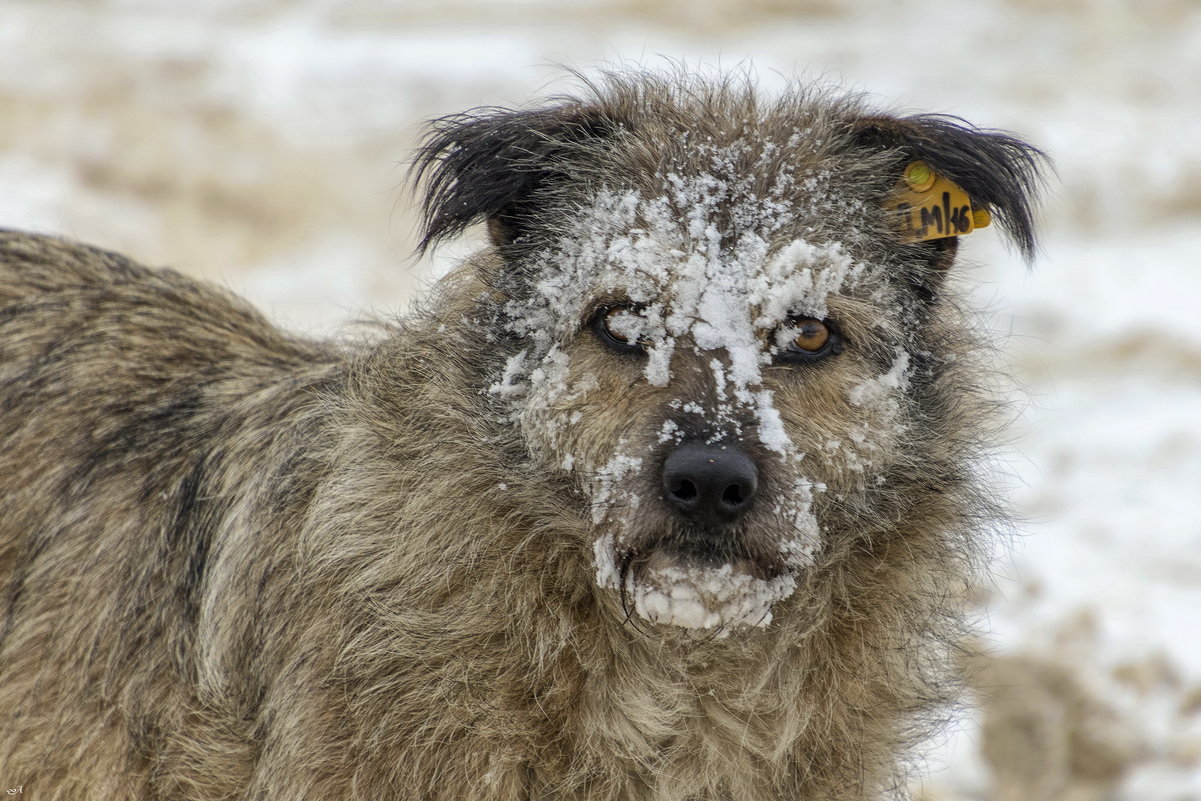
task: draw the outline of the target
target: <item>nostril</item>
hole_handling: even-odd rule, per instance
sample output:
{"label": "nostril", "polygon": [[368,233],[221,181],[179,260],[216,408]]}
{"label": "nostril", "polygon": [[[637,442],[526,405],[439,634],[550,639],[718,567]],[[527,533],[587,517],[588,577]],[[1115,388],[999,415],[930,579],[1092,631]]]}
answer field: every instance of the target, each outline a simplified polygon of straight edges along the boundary
{"label": "nostril", "polygon": [[740,507],[747,501],[748,497],[743,487],[737,484],[734,484],[726,488],[722,495],[722,501],[727,507],[734,508]]}
{"label": "nostril", "polygon": [[671,491],[673,496],[678,499],[684,501],[689,501],[694,499],[698,496],[698,491],[694,483],[690,480],[684,479],[675,487]]}

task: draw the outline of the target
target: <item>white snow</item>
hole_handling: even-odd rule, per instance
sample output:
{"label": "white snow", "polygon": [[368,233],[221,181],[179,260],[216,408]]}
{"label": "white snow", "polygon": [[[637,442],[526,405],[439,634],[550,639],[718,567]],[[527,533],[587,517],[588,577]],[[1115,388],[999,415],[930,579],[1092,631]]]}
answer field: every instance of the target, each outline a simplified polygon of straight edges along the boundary
{"label": "white snow", "polygon": [[719,629],[718,636],[726,636],[731,628],[745,626],[766,627],[772,620],[771,608],[773,604],[791,595],[795,589],[795,579],[787,574],[768,580],[753,577],[727,564],[716,568],[670,566],[645,570],[637,582],[630,580],[627,589],[638,615],[655,624],[675,626],[688,629]]}
{"label": "white snow", "polygon": [[[707,362],[717,407],[706,410],[689,398],[672,401],[702,414],[714,442],[754,436],[796,475],[804,458],[791,441],[770,390],[762,387],[762,369],[778,346],[772,332],[797,314],[825,315],[827,296],[851,285],[862,272],[837,243],[787,242],[773,255],[768,242],[793,211],[783,192],[797,180],[785,169],[765,197],[749,189],[750,181],[733,169],[735,156],[752,146],[771,150],[772,143],[740,142],[726,148],[698,144],[711,166],[695,174],[665,173],[663,195],[646,197],[632,190],[600,192],[590,207],[579,210],[574,227],[539,259],[535,296],[508,304],[512,332],[532,339],[535,350],[519,362],[510,360],[497,384],[511,398],[528,440],[550,453],[561,450],[577,420],[554,411],[596,386],[595,377],[574,371],[569,354],[592,297],[626,297],[632,305],[606,310],[604,325],[619,341],[642,344],[647,352],[643,375],[649,385],[670,390],[676,373],[671,361],[686,347]],[[632,571],[630,595],[638,612],[650,621],[687,627],[736,626],[770,618],[764,605],[787,596],[795,585],[790,578],[763,587],[739,572],[706,573],[690,565],[671,565],[670,571]],[[581,471],[600,533],[594,549],[598,584],[615,589],[617,552],[634,546],[643,487],[658,485],[639,473],[644,460],[623,444],[605,464],[595,465],[585,453],[559,457],[559,469]],[[797,535],[779,546],[784,563],[795,570],[809,564],[820,543],[820,529],[811,509],[814,482],[798,476],[793,492],[779,502],[779,514],[794,526]],[[891,371],[858,389],[857,402],[883,404],[902,387],[907,360],[902,353]],[[670,418],[659,431],[659,441],[669,441],[680,425]],[[717,222],[725,212],[740,227],[726,231]],[[744,430],[747,420],[754,420],[753,432]],[[814,203],[829,202],[820,191]],[[514,388],[525,380],[528,392]]]}
{"label": "white snow", "polygon": [[505,366],[499,381],[490,386],[489,391],[504,397],[513,397],[523,394],[527,388],[518,381],[519,377],[524,376],[524,364],[529,351],[523,350],[506,360]]}
{"label": "white snow", "polygon": [[[789,242],[771,255],[768,238],[786,221],[790,202],[782,196],[794,177],[785,170],[765,197],[757,195],[732,174],[734,156],[750,144],[740,143],[727,148],[698,145],[712,162],[712,171],[689,175],[666,173],[664,195],[646,198],[631,190],[601,192],[591,207],[578,213],[576,227],[543,257],[538,295],[523,306],[514,302],[509,309],[515,334],[538,332],[547,351],[529,362],[529,380],[534,389],[526,403],[542,408],[569,390],[565,383],[570,370],[559,345],[575,334],[589,297],[609,293],[628,297],[635,306],[611,312],[606,325],[624,339],[648,345],[644,374],[649,385],[665,387],[672,381],[672,357],[684,343],[700,354],[721,354],[711,361],[716,391],[725,402],[717,411],[722,432],[741,435],[741,412],[749,411],[757,421],[758,438],[769,448],[787,457],[792,447],[768,392],[759,390],[762,365],[770,361],[774,343],[767,335],[797,311],[824,316],[827,296],[852,282],[860,271],[836,243]],[[715,220],[725,212],[741,226],[732,245]],[[540,425],[558,425],[539,414]]]}
{"label": "white snow", "polygon": [[867,380],[853,387],[848,394],[849,401],[856,406],[865,406],[890,402],[890,399],[907,386],[907,373],[910,361],[909,354],[902,350],[898,350],[896,359],[891,367],[886,373]]}

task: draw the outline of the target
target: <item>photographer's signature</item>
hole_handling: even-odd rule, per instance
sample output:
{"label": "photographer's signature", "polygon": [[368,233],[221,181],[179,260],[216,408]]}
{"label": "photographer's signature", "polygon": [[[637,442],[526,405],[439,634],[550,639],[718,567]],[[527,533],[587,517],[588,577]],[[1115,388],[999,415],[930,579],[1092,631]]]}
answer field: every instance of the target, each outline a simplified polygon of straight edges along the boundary
{"label": "photographer's signature", "polygon": [[23,794],[23,785],[22,785],[15,788],[11,788],[7,790],[7,794],[10,795]]}

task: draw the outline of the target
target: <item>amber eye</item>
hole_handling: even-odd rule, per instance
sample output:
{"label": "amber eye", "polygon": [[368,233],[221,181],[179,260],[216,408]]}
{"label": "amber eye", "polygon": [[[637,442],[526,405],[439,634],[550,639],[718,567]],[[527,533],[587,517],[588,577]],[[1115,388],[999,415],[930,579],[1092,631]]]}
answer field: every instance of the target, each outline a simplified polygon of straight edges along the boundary
{"label": "amber eye", "polygon": [[826,346],[830,340],[831,333],[825,323],[812,319],[799,322],[794,329],[795,334],[791,342],[792,346],[802,351],[816,353]]}
{"label": "amber eye", "polygon": [[813,318],[794,318],[776,332],[776,357],[779,361],[799,363],[812,362],[841,353],[843,344],[836,327],[831,323]]}
{"label": "amber eye", "polygon": [[642,321],[638,314],[638,308],[630,305],[617,305],[601,309],[595,316],[592,327],[598,338],[612,349],[623,352],[643,352],[650,343],[647,339],[639,337]]}

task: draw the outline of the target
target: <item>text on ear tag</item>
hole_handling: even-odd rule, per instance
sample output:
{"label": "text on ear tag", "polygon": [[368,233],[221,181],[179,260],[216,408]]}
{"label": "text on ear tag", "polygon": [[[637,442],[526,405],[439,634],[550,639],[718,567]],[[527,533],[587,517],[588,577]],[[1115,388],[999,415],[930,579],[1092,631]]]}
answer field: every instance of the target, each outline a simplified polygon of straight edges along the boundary
{"label": "text on ear tag", "polygon": [[907,166],[888,207],[896,213],[903,242],[917,242],[968,234],[977,228],[987,227],[991,222],[991,216],[986,208],[974,207],[968,194],[951,180],[934,172],[925,162],[917,161]]}

